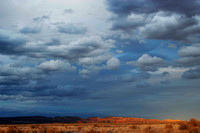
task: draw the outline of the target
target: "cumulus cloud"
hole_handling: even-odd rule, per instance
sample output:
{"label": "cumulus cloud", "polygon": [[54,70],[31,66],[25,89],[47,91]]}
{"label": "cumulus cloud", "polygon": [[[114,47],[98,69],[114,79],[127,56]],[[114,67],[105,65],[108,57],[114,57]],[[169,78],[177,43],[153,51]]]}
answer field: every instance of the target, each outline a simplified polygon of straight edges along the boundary
{"label": "cumulus cloud", "polygon": [[200,56],[200,44],[192,44],[194,45],[182,47],[178,52],[178,55],[181,57],[195,57]]}
{"label": "cumulus cloud", "polygon": [[120,66],[120,60],[117,58],[113,57],[107,61],[106,64],[106,68],[110,70],[115,70],[119,68]]}
{"label": "cumulus cloud", "polygon": [[197,41],[196,35],[200,34],[200,32],[196,29],[200,28],[199,20],[195,18],[186,18],[183,16],[177,14],[173,14],[168,16],[158,15],[155,15],[149,23],[139,29],[140,33],[144,36],[144,38],[152,39],[171,40],[180,40],[185,42],[189,42]]}
{"label": "cumulus cloud", "polygon": [[153,57],[147,54],[142,55],[137,61],[130,61],[125,64],[130,65],[134,67],[138,67],[141,69],[139,70],[146,71],[155,71],[160,67],[164,67],[165,65],[165,61],[161,58],[155,56]]}
{"label": "cumulus cloud", "polygon": [[194,45],[186,46],[185,46],[179,49],[178,54],[181,58],[177,60],[176,59],[176,63],[178,63],[178,65],[183,66],[195,66],[200,64],[200,44],[192,44]]}
{"label": "cumulus cloud", "polygon": [[92,57],[79,58],[78,64],[83,65],[90,65],[101,64],[101,63],[106,61],[112,57],[112,54],[110,53],[106,53],[98,56]]}
{"label": "cumulus cloud", "polygon": [[49,72],[58,71],[62,72],[63,71],[75,71],[76,69],[76,68],[71,66],[68,62],[66,62],[59,60],[49,60],[51,61],[46,61],[42,63],[38,66],[36,67],[39,69],[45,72]]}

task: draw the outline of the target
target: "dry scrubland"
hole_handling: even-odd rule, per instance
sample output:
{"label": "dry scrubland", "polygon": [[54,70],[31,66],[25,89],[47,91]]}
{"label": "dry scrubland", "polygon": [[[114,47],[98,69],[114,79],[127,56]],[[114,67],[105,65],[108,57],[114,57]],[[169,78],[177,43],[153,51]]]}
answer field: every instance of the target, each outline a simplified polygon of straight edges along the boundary
{"label": "dry scrubland", "polygon": [[174,123],[162,124],[164,123],[158,124],[159,123],[153,124],[138,124],[118,123],[86,123],[66,124],[31,124],[11,125],[0,125],[0,133],[200,133],[200,122],[194,119],[189,120],[191,121],[183,121]]}

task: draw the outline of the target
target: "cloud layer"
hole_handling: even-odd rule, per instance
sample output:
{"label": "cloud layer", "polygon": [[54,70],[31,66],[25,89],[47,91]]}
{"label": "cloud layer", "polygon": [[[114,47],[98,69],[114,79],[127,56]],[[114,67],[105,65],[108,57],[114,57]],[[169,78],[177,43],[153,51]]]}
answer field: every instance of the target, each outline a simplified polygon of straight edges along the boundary
{"label": "cloud layer", "polygon": [[25,115],[37,115],[39,114],[60,116],[63,115],[76,115],[85,117],[92,116],[126,116],[165,119],[188,119],[192,117],[200,118],[198,110],[199,100],[200,70],[199,72],[200,58],[200,46],[199,42],[200,32],[200,0],[169,0],[165,1],[161,0],[100,0],[96,1],[86,0],[75,0],[77,1],[63,0],[56,1],[48,0],[33,1],[27,0],[7,0],[5,1],[0,1],[0,108],[1,116],[11,116],[24,115],[24,110],[36,110]]}

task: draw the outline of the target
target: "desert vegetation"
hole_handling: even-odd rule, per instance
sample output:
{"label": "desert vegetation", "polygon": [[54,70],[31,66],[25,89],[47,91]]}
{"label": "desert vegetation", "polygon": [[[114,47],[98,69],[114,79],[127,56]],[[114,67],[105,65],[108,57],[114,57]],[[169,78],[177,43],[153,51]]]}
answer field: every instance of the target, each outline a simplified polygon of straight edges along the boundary
{"label": "desert vegetation", "polygon": [[146,124],[142,123],[113,123],[77,123],[63,124],[59,123],[49,124],[27,124],[7,125],[0,125],[0,133],[200,133],[200,123],[197,119],[192,119],[189,121],[170,122],[166,123],[150,123]]}

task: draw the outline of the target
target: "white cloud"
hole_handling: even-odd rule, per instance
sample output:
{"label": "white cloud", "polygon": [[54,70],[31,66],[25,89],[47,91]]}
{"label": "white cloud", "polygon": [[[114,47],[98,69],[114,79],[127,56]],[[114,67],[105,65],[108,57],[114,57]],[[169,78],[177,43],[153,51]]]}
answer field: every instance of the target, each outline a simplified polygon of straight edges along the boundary
{"label": "white cloud", "polygon": [[37,68],[46,72],[57,71],[74,71],[77,69],[73,66],[72,66],[67,62],[66,62],[59,60],[49,60],[51,61],[46,61],[42,63],[38,66],[37,67]]}
{"label": "white cloud", "polygon": [[106,68],[110,70],[115,70],[119,68],[120,66],[120,60],[118,58],[112,57],[112,58],[108,60],[106,64]]}
{"label": "white cloud", "polygon": [[142,55],[137,61],[130,61],[125,64],[130,65],[134,67],[139,67],[141,70],[146,71],[156,71],[157,69],[157,68],[165,66],[165,61],[161,58],[155,56],[153,57],[147,54]]}

